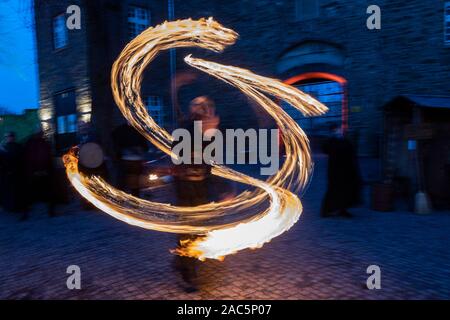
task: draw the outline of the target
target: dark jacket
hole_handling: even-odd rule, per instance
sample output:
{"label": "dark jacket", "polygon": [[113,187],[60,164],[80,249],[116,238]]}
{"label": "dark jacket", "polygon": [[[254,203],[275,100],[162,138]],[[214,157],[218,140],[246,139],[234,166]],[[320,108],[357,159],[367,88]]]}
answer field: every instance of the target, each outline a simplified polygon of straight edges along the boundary
{"label": "dark jacket", "polygon": [[361,181],[357,156],[354,148],[351,142],[346,137],[331,137],[323,144],[323,150],[328,156],[328,185],[326,195],[324,200],[323,209],[325,213],[347,208],[355,205],[359,203],[360,199]]}

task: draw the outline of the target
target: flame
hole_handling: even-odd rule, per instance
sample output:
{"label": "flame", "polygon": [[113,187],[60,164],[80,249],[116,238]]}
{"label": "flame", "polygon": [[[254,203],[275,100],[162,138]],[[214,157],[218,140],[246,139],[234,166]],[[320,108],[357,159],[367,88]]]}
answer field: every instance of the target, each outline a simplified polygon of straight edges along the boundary
{"label": "flame", "polygon": [[[186,63],[235,87],[257,103],[274,118],[280,130],[285,146],[286,158],[280,170],[266,181],[258,180],[223,166],[212,163],[212,174],[255,187],[255,191],[246,191],[231,199],[192,207],[181,207],[140,199],[116,189],[97,176],[84,176],[79,170],[76,149],[64,156],[67,175],[74,188],[85,198],[102,211],[126,223],[148,229],[174,233],[197,234],[198,238],[181,242],[178,248],[171,251],[177,254],[193,257],[203,260],[208,258],[222,260],[225,256],[247,248],[258,248],[289,229],[298,221],[302,211],[302,205],[295,193],[307,183],[312,166],[308,139],[296,122],[278,105],[267,96],[270,95],[286,101],[306,116],[319,115],[328,110],[324,105],[297,89],[278,80],[260,76],[244,69],[195,58],[189,55],[185,59]],[[127,45],[113,65],[111,76],[112,89],[115,101],[124,116],[140,133],[161,150],[172,157],[177,157],[171,152],[172,136],[150,117],[140,97],[140,90],[143,72],[160,51],[182,47],[198,47],[219,52],[236,41],[238,34],[210,18],[197,20],[190,19],[167,22],[147,29]],[[248,219],[239,215],[251,208],[259,212]],[[240,219],[233,222],[223,223],[223,217]]]}

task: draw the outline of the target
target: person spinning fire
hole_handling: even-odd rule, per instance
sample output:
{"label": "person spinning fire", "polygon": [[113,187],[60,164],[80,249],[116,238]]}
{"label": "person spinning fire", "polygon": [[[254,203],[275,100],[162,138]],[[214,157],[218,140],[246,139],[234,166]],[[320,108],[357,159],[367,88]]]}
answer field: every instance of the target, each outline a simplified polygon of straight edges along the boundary
{"label": "person spinning fire", "polygon": [[[192,144],[191,151],[191,162],[174,165],[173,172],[175,183],[175,188],[178,206],[196,206],[208,203],[208,192],[211,182],[211,166],[202,160],[200,164],[194,164],[193,158],[197,156],[196,152],[200,153],[207,145],[202,145],[202,150],[196,150]],[[178,112],[178,126],[188,130],[193,138],[195,130],[202,130],[196,134],[204,134],[207,129],[217,129],[221,119],[215,114],[215,105],[213,100],[206,96],[199,96],[192,100],[189,105],[189,112],[187,116],[182,115],[178,104],[176,104]],[[175,268],[181,275],[186,285],[184,289],[188,293],[198,291],[197,260],[198,259],[176,255],[174,260]],[[195,79],[191,74],[181,74],[175,80],[175,90],[178,90],[181,86],[190,82]],[[178,236],[178,243],[195,238],[195,235],[183,235]],[[202,127],[195,126],[196,121],[201,121]],[[176,141],[173,146],[180,142]]]}

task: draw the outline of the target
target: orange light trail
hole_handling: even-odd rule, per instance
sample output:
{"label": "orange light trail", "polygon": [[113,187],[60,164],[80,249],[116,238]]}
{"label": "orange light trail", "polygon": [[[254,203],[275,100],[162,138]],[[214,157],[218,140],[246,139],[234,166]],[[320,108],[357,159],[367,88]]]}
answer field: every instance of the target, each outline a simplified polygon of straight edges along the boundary
{"label": "orange light trail", "polygon": [[[280,170],[265,181],[258,180],[221,165],[212,163],[212,174],[255,187],[255,191],[245,191],[231,199],[192,207],[182,207],[140,199],[116,189],[99,177],[82,175],[78,170],[78,159],[74,152],[64,155],[64,161],[68,177],[75,189],[85,198],[102,211],[126,223],[148,229],[174,233],[199,234],[199,238],[181,243],[174,253],[197,258],[203,260],[207,258],[221,259],[225,256],[247,248],[257,248],[291,228],[301,215],[302,205],[295,193],[307,183],[312,166],[308,139],[296,122],[268,96],[273,96],[288,102],[306,116],[320,115],[328,110],[324,105],[297,89],[278,80],[260,76],[244,69],[195,58],[189,55],[185,59],[186,63],[235,87],[262,107],[277,123],[285,144],[286,158]],[[150,117],[139,95],[144,70],[161,51],[181,47],[198,47],[217,52],[223,51],[225,47],[234,44],[239,35],[210,18],[197,20],[188,19],[175,21],[148,28],[126,46],[113,65],[111,76],[111,84],[115,101],[124,116],[144,137],[161,150],[172,157],[177,157],[171,152],[172,136]],[[224,217],[238,217],[242,213],[251,209],[259,211],[254,215],[230,223],[216,222]]]}

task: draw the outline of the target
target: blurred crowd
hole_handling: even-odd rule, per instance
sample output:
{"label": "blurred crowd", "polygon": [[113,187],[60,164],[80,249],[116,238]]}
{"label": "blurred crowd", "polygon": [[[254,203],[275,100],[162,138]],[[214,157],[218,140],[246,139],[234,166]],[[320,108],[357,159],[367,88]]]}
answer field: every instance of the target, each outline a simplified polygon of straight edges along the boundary
{"label": "blurred crowd", "polygon": [[49,217],[54,215],[54,204],[57,199],[53,193],[55,184],[54,181],[54,170],[52,150],[50,143],[44,137],[41,130],[32,135],[22,144],[18,143],[14,132],[10,132],[6,133],[0,147],[0,204],[3,209],[7,211],[20,213],[22,221],[27,219],[30,209],[34,202],[38,201],[42,201],[47,204]]}
{"label": "blurred crowd", "polygon": [[[60,157],[55,154],[51,144],[40,129],[23,143],[19,143],[14,132],[7,132],[0,143],[0,207],[5,211],[19,214],[21,220],[25,220],[29,217],[33,204],[40,202],[46,204],[49,217],[55,216],[55,205],[59,203],[68,203],[70,196],[68,190],[69,184],[65,176],[65,171]],[[105,156],[103,149],[90,125],[81,123],[79,127],[76,144],[79,160],[79,171],[89,175],[94,174],[110,180],[119,188],[134,195],[139,196],[144,168],[145,157],[148,150],[147,141],[128,125],[121,125],[113,131],[113,136],[115,151],[112,161]],[[93,208],[88,202],[81,200],[84,209]],[[115,169],[111,170],[111,161]]]}

